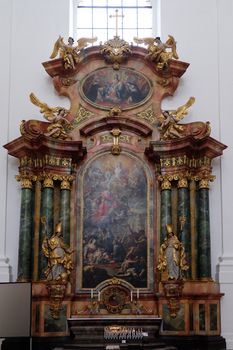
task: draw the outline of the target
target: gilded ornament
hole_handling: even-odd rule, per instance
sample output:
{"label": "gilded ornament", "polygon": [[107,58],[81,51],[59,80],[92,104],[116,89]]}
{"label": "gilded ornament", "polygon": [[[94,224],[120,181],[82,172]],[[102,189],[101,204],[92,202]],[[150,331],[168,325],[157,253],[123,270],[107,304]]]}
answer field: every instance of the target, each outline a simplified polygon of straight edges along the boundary
{"label": "gilded ornament", "polygon": [[93,38],[81,38],[77,40],[77,45],[73,47],[74,41],[75,40],[71,37],[68,38],[68,44],[65,44],[62,37],[60,35],[54,45],[53,51],[50,57],[52,59],[56,57],[58,54],[63,60],[65,69],[75,69],[76,65],[80,60],[80,54],[82,49],[86,47],[89,43],[94,43],[97,39],[97,37]]}
{"label": "gilded ornament", "polygon": [[209,179],[207,178],[203,178],[205,179],[201,179],[199,182],[198,187],[200,189],[206,189],[204,188],[209,189]]}
{"label": "gilded ornament", "polygon": [[67,113],[68,115],[68,110],[62,107],[53,107],[55,108],[50,107],[45,103],[41,102],[32,92],[30,95],[30,99],[32,103],[40,108],[40,112],[44,115],[42,116],[51,124],[47,127],[47,131],[43,134],[45,135],[52,138],[65,140],[65,139],[70,138],[68,134],[67,135],[67,131],[71,130],[71,126],[70,122],[66,119]]}
{"label": "gilded ornament", "polygon": [[161,115],[158,118],[160,122],[159,130],[161,133],[161,139],[164,140],[169,140],[173,139],[180,138],[183,136],[184,126],[182,125],[177,124],[179,121],[183,119],[186,114],[187,116],[187,109],[195,102],[195,98],[194,97],[190,97],[188,101],[183,105],[179,107],[175,110],[167,110],[163,111]]}
{"label": "gilded ornament", "polygon": [[43,188],[54,188],[54,186],[53,179],[49,177],[48,177],[44,179],[43,184]]}
{"label": "gilded ornament", "polygon": [[73,126],[79,124],[83,121],[84,121],[94,116],[94,113],[93,113],[89,111],[80,104],[79,107],[79,108],[73,122]]}
{"label": "gilded ornament", "polygon": [[114,155],[119,155],[121,153],[121,149],[119,143],[119,137],[121,133],[121,130],[118,128],[114,128],[111,131],[112,136],[113,134],[113,144],[111,149],[111,153]]}
{"label": "gilded ornament", "polygon": [[114,38],[109,40],[102,45],[100,47],[100,53],[103,54],[105,59],[107,63],[112,63],[113,65],[113,69],[118,70],[119,70],[120,66],[121,63],[125,61],[131,53],[130,45],[124,40],[122,38],[121,40],[119,36],[114,36]]}
{"label": "gilded ornament", "polygon": [[177,188],[188,188],[189,184],[188,183],[188,179],[184,177],[182,179],[181,177],[178,181]]}
{"label": "gilded ornament", "polygon": [[154,112],[152,106],[149,107],[149,108],[144,111],[137,113],[137,117],[141,118],[141,119],[145,120],[151,124],[155,124],[156,120]]}
{"label": "gilded ornament", "polygon": [[148,54],[147,57],[150,60],[155,63],[157,70],[161,70],[165,69],[168,65],[168,61],[172,59],[177,59],[179,58],[177,54],[176,47],[176,42],[173,36],[169,35],[167,40],[164,44],[161,40],[160,37],[153,38],[147,37],[149,38],[138,38],[134,37],[134,41],[138,44],[143,44],[147,45]]}
{"label": "gilded ornament", "polygon": [[25,179],[21,179],[21,188],[26,189],[26,188],[31,189],[32,189],[33,185],[32,187],[32,181],[30,179],[24,178]]}
{"label": "gilded ornament", "polygon": [[164,179],[161,184],[161,190],[171,190],[171,182],[169,180],[165,179]]}
{"label": "gilded ornament", "polygon": [[65,180],[62,180],[61,185],[61,190],[70,190],[71,189],[71,185],[69,181],[67,179],[63,179]]}
{"label": "gilded ornament", "polygon": [[160,247],[159,254],[157,269],[161,272],[167,272],[167,280],[178,280],[183,278],[183,272],[189,269],[189,266],[186,260],[186,256],[185,251],[183,244],[179,240],[175,233],[173,232],[173,228],[171,224],[167,224],[166,227],[167,232],[167,236],[163,243]]}

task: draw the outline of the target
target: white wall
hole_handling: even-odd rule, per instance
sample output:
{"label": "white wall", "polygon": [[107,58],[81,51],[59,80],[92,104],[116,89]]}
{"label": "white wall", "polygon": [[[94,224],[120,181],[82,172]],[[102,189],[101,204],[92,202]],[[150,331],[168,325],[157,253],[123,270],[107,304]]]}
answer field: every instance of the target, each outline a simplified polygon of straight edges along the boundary
{"label": "white wall", "polygon": [[[233,103],[232,94],[233,76],[232,72],[233,48],[232,34],[233,30],[233,0],[155,0],[160,3],[161,19],[161,30],[159,34],[164,42],[170,33],[177,40],[177,49],[180,60],[191,63],[179,86],[173,98],[167,98],[163,103],[163,107],[175,108],[186,102],[190,96],[196,96],[196,102],[191,108],[185,122],[200,120],[211,122],[213,137],[229,146],[222,158],[213,161],[213,172],[217,177],[210,190],[212,269],[213,278],[217,277],[221,283],[221,290],[225,295],[222,300],[222,334],[227,340],[228,348],[233,348],[233,314],[231,298],[233,294],[233,241],[231,233],[232,199],[232,182],[233,166],[231,161],[233,157],[232,118]],[[40,62],[48,60],[58,34],[68,38],[69,26],[69,0],[0,0],[0,13],[1,45],[2,53],[0,57],[1,69],[0,97],[2,113],[0,139],[2,145],[20,136],[19,124],[22,119],[43,119],[38,110],[29,100],[29,93],[33,91],[40,99],[52,106],[61,105],[68,106],[67,98],[58,98],[54,92],[51,81]],[[1,196],[0,217],[0,281],[15,280],[17,275],[17,258],[20,206],[20,187],[13,177],[18,173],[18,162],[12,157],[7,157],[7,151],[0,147],[0,166],[1,170],[0,183]]]}
{"label": "white wall", "polygon": [[189,96],[196,96],[196,103],[191,107],[190,112],[186,118],[186,122],[198,120],[210,121],[212,129],[211,136],[229,146],[221,158],[213,161],[213,174],[217,176],[215,182],[211,185],[210,192],[211,238],[212,276],[221,282],[221,292],[226,294],[222,299],[222,335],[226,338],[228,349],[233,349],[233,308],[232,304],[233,288],[233,241],[231,229],[232,217],[232,184],[233,166],[232,162],[233,156],[232,148],[233,144],[232,131],[233,122],[232,118],[233,102],[232,96],[233,74],[232,64],[233,56],[233,42],[232,38],[233,28],[232,16],[233,12],[233,0],[161,0],[161,36],[164,41],[170,33],[177,40],[177,49],[180,60],[191,63],[174,97],[166,100],[164,104],[173,108],[185,102]]}

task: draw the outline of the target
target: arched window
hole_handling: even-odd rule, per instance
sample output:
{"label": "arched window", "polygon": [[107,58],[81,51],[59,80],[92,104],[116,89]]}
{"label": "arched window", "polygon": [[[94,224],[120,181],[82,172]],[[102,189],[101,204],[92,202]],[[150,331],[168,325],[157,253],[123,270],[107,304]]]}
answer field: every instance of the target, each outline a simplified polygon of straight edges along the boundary
{"label": "arched window", "polygon": [[116,35],[129,42],[133,42],[133,37],[150,37],[154,36],[152,27],[153,17],[152,1],[148,0],[74,0],[73,13],[73,37],[76,39],[83,37],[97,37],[99,42],[104,42],[112,38]]}

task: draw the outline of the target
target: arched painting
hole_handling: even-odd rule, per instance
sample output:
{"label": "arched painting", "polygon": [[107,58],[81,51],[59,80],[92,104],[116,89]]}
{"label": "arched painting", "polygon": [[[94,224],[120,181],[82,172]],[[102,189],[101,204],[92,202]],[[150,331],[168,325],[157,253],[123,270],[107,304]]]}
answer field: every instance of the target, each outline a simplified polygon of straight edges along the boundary
{"label": "arched painting", "polygon": [[116,105],[123,109],[130,109],[142,104],[151,96],[152,88],[150,81],[142,74],[131,69],[123,68],[117,71],[110,68],[101,68],[91,73],[82,81],[80,89],[81,96],[88,102],[99,108],[108,109]]}
{"label": "arched painting", "polygon": [[148,272],[149,250],[152,213],[150,213],[149,206],[150,197],[149,192],[149,171],[145,167],[142,161],[135,157],[123,153],[116,157],[109,154],[105,154],[98,156],[88,163],[83,172],[80,208],[82,220],[80,227],[82,234],[81,251],[82,259],[82,283],[81,288],[94,288],[100,283],[115,276],[115,277],[123,279],[136,288],[148,288]]}

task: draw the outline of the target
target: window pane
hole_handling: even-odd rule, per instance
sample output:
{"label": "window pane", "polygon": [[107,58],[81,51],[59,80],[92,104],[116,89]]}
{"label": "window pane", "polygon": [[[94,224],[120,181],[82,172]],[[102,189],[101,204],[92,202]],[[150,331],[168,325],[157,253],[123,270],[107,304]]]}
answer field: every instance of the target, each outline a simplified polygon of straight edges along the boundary
{"label": "window pane", "polygon": [[[108,32],[108,39],[113,39],[113,38],[116,34],[116,32],[115,28],[113,29],[109,29]],[[122,34],[121,31],[118,31],[118,36],[120,36],[121,38]]]}
{"label": "window pane", "polygon": [[92,36],[92,29],[78,29],[77,32],[77,39],[85,37],[90,38],[92,38],[93,34]]}
{"label": "window pane", "polygon": [[137,14],[136,9],[124,9],[124,27],[127,28],[136,28],[137,26]]}
{"label": "window pane", "polygon": [[93,6],[106,6],[107,5],[107,1],[105,0],[93,0]]}
{"label": "window pane", "polygon": [[77,12],[77,27],[80,28],[88,28],[92,27],[92,10],[90,9],[79,9]]}
{"label": "window pane", "polygon": [[137,29],[130,29],[123,31],[123,39],[129,43],[133,42],[133,37],[137,36]]}
{"label": "window pane", "polygon": [[106,9],[104,8],[102,9],[101,7],[100,9],[94,8],[93,17],[93,28],[106,28],[107,26],[107,16]]}
{"label": "window pane", "polygon": [[135,0],[123,0],[123,6],[132,6],[130,7],[135,6],[136,8],[137,4],[137,1]]}
{"label": "window pane", "polygon": [[148,28],[152,27],[152,13],[151,9],[139,9],[138,14],[138,27],[141,28]]}
{"label": "window pane", "polygon": [[[150,37],[154,36],[152,34],[152,29],[138,29],[138,37],[141,38],[146,37]],[[144,46],[145,48],[145,45],[141,45]]]}
{"label": "window pane", "polygon": [[138,6],[151,6],[151,1],[149,0],[138,0]]}
{"label": "window pane", "polygon": [[122,1],[120,0],[108,0],[108,6],[121,6],[122,5]]}
{"label": "window pane", "polygon": [[98,37],[96,38],[98,38],[96,43],[94,44],[97,45],[101,42],[99,41],[102,41],[102,44],[107,41],[107,33],[106,29],[95,29],[94,31],[94,35]]}
{"label": "window pane", "polygon": [[79,0],[78,2],[78,6],[92,6],[92,0]]}

